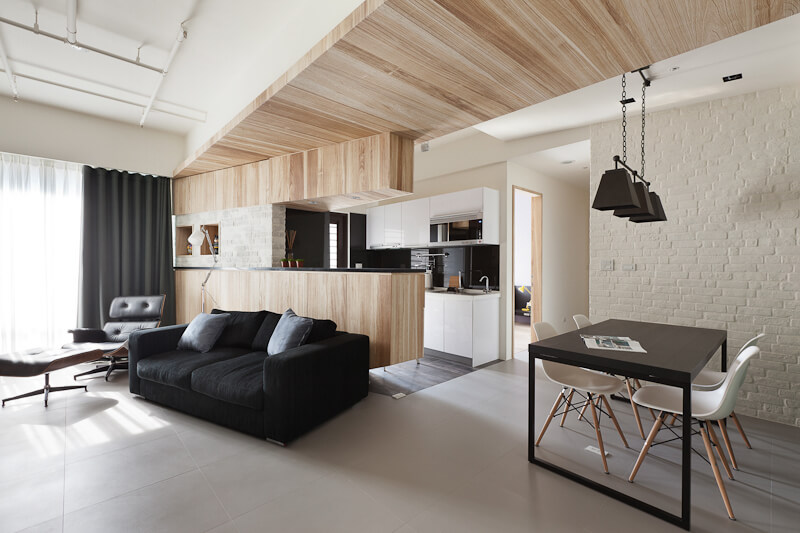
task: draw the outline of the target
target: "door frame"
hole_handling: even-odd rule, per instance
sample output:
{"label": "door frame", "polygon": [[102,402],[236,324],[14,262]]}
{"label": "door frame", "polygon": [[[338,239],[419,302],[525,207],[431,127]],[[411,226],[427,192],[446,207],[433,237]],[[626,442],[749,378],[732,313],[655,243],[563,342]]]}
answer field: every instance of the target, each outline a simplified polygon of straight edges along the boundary
{"label": "door frame", "polygon": [[511,224],[512,228],[511,243],[511,286],[512,296],[510,300],[512,327],[511,345],[512,343],[512,359],[515,351],[514,340],[515,308],[514,298],[515,284],[515,258],[516,246],[515,231],[516,191],[518,190],[532,195],[531,218],[531,264],[531,274],[533,278],[538,265],[539,276],[534,284],[532,279],[532,298],[530,338],[532,342],[534,338],[533,323],[541,321],[542,314],[542,293],[543,289],[542,276],[543,194],[517,185],[512,185],[511,197],[512,211]]}

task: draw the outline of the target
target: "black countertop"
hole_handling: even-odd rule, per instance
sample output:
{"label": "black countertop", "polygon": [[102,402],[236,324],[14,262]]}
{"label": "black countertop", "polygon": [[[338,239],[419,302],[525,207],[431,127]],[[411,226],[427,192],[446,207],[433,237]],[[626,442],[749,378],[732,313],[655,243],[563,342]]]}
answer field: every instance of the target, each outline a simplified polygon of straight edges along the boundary
{"label": "black countertop", "polygon": [[398,268],[333,268],[311,267],[249,267],[245,268],[235,267],[219,267],[197,266],[175,266],[174,270],[208,270],[210,269],[224,271],[289,271],[312,272],[342,272],[365,273],[425,273],[424,269]]}

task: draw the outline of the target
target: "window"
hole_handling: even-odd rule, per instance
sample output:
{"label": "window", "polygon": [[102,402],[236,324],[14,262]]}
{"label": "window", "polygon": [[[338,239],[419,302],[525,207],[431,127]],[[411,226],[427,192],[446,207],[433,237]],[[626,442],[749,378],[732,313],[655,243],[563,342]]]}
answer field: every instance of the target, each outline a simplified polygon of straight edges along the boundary
{"label": "window", "polygon": [[0,259],[0,353],[30,349],[59,347],[70,339],[67,330],[76,327],[81,239],[82,173],[80,165],[36,158],[0,153],[0,241],[2,248]]}
{"label": "window", "polygon": [[329,253],[330,257],[329,262],[329,268],[338,268],[338,225],[335,223],[329,223]]}

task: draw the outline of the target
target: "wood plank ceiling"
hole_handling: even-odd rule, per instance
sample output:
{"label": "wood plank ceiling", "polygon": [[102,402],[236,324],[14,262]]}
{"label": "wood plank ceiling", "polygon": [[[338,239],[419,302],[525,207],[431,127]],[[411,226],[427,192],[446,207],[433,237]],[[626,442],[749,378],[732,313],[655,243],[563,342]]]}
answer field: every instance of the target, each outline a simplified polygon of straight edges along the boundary
{"label": "wood plank ceiling", "polygon": [[435,138],[651,64],[800,12],[800,0],[518,0],[368,0],[175,171],[176,178],[238,165],[385,132],[397,133],[418,141]]}

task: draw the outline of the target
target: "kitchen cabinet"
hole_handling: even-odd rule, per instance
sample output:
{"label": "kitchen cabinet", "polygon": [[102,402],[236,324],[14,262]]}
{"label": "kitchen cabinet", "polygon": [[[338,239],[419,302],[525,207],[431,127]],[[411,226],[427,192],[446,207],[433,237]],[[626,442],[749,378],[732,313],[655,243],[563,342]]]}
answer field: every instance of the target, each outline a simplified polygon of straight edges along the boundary
{"label": "kitchen cabinet", "polygon": [[425,297],[424,322],[424,346],[438,351],[444,351],[444,298],[433,293],[426,292]]}
{"label": "kitchen cabinet", "polygon": [[380,206],[367,209],[367,237],[366,235],[368,249],[379,248],[385,246],[384,216],[386,207]]}
{"label": "kitchen cabinet", "polygon": [[403,225],[402,224],[402,204],[397,203],[384,206],[384,246],[399,247],[402,242]]}
{"label": "kitchen cabinet", "polygon": [[455,216],[465,214],[473,214],[482,213],[484,204],[483,191],[490,189],[480,188],[476,188],[430,197],[430,218]]}
{"label": "kitchen cabinet", "polygon": [[406,248],[427,247],[430,239],[430,231],[429,198],[424,198],[405,202],[395,205],[400,205],[402,210],[402,236],[401,245]]}
{"label": "kitchen cabinet", "polygon": [[471,359],[473,368],[498,359],[500,355],[500,292],[475,295],[427,291],[425,298],[424,325],[424,347],[435,350]]}
{"label": "kitchen cabinet", "polygon": [[466,244],[500,244],[500,232],[499,191],[487,188],[475,188],[462,191],[402,202],[367,209],[367,248],[413,248],[435,246],[456,246],[465,244],[455,240],[436,244],[430,243],[430,227],[431,223],[459,222],[478,218],[482,219],[482,229],[480,238]]}

